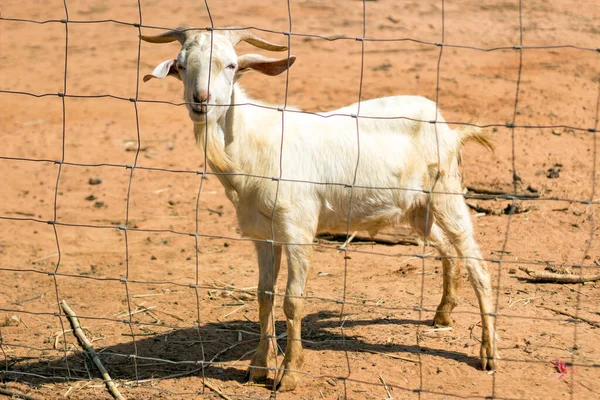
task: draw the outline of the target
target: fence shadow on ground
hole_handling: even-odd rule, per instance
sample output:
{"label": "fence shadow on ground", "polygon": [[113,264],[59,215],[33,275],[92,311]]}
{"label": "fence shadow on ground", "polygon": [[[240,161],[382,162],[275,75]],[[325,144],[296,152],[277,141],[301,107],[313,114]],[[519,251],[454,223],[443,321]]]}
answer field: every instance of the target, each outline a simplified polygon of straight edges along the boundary
{"label": "fence shadow on ground", "polygon": [[[225,323],[208,323],[196,328],[182,328],[149,337],[140,337],[118,345],[101,347],[96,342],[96,349],[102,362],[113,379],[123,381],[173,379],[183,376],[201,376],[224,381],[236,381],[242,383],[246,381],[246,366],[258,343],[258,323],[246,320],[236,320]],[[380,344],[371,343],[358,336],[341,335],[339,314],[331,312],[321,312],[304,316],[302,340],[307,351],[306,358],[310,360],[310,350],[327,351],[381,353],[417,360],[418,353],[449,359],[477,368],[481,365],[479,358],[469,356],[463,353],[412,344]],[[72,380],[86,380],[100,377],[99,373],[88,357],[78,348],[67,357],[48,359],[26,357],[8,360],[5,379],[18,381],[33,386],[50,381],[61,382],[66,380],[69,373]],[[392,325],[430,325],[431,321],[385,318],[386,319],[346,320],[343,326],[348,330],[355,326],[387,324]],[[285,323],[279,320],[275,325],[278,335],[285,331]],[[278,344],[284,351],[286,338],[279,338]],[[201,363],[202,359],[213,362],[202,370]],[[284,358],[280,353],[278,357],[279,363]],[[415,342],[412,336],[408,342]],[[271,382],[267,382],[265,386],[270,387]]]}

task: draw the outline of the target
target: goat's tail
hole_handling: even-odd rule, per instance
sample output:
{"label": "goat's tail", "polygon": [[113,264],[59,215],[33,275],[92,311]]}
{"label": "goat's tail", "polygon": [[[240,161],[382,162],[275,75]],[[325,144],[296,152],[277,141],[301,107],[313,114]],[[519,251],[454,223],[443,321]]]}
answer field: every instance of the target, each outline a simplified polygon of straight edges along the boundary
{"label": "goat's tail", "polygon": [[489,150],[490,152],[494,152],[494,145],[492,136],[487,132],[483,130],[479,127],[474,125],[464,125],[456,129],[459,135],[461,141],[461,145],[463,145],[467,142],[472,141],[477,143]]}

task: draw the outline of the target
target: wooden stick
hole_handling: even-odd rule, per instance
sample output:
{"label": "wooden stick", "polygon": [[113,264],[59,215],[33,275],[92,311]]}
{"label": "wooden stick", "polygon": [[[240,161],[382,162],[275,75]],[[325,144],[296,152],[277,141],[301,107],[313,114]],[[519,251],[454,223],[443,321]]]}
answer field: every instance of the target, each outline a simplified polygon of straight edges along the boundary
{"label": "wooden stick", "polygon": [[225,315],[223,318],[227,318],[228,317],[234,313],[240,310],[245,307],[246,307],[246,304],[243,304],[234,310]]}
{"label": "wooden stick", "polygon": [[566,283],[576,283],[591,282],[600,280],[600,275],[586,275],[566,274],[562,274],[554,273],[546,271],[539,271],[531,270],[525,267],[519,267],[520,270],[526,273],[530,276],[536,281],[543,282]]}
{"label": "wooden stick", "polygon": [[76,315],[72,309],[67,304],[63,299],[60,304],[62,308],[67,315],[76,336],[81,344],[91,357],[94,363],[100,372],[107,387],[114,398],[120,400],[126,400],[119,391],[114,382],[101,362],[95,350],[83,331]]}
{"label": "wooden stick", "polygon": [[[466,186],[467,190],[472,193],[477,194],[495,196],[512,196],[515,194],[505,192],[505,191],[494,189],[482,187],[470,186]],[[525,192],[521,191],[517,193],[517,197],[534,198],[539,198],[541,194],[534,192],[528,192],[530,191]],[[468,194],[464,197],[469,197],[473,195]]]}
{"label": "wooden stick", "polygon": [[404,357],[398,356],[397,355],[388,353],[380,352],[372,350],[361,350],[368,353],[386,356],[392,358],[410,362],[414,363],[418,363],[419,361]]}
{"label": "wooden stick", "polygon": [[202,370],[204,368],[200,367],[195,369],[179,373],[164,376],[149,378],[149,379],[126,381],[122,383],[122,384],[126,386],[129,385],[136,385],[144,383],[153,382],[160,380],[164,380],[176,378],[184,376],[189,375]]}
{"label": "wooden stick", "polygon": [[563,315],[570,317],[577,320],[580,320],[587,323],[592,326],[599,328],[600,328],[600,323],[578,316],[559,310],[553,308],[542,306],[540,306],[540,307],[554,312]]}
{"label": "wooden stick", "polygon": [[260,339],[258,338],[253,338],[255,339],[251,339],[244,341],[237,342],[224,349],[220,351],[212,357],[210,361],[208,361],[208,364],[213,364],[218,357],[230,350],[240,345],[246,344],[258,341]]}
{"label": "wooden stick", "polygon": [[344,244],[337,249],[342,250],[346,250],[347,247],[350,243],[355,237],[357,235],[358,231],[354,231],[350,237],[343,243]]}
{"label": "wooden stick", "polygon": [[392,396],[388,387],[384,379],[381,374],[378,374],[379,379],[383,385],[385,390],[386,390],[387,396],[388,397],[384,400],[392,400]]}
{"label": "wooden stick", "polygon": [[422,332],[423,335],[426,335],[432,333],[443,331],[451,331],[454,329],[451,327],[441,327],[439,328],[435,328],[427,330]]}
{"label": "wooden stick", "polygon": [[37,400],[36,398],[23,394],[16,392],[10,391],[6,389],[2,388],[0,388],[0,394],[3,395],[8,396],[12,399],[18,399],[33,400]]}
{"label": "wooden stick", "polygon": [[[360,235],[357,234],[353,239],[354,242],[369,243],[381,244],[386,245],[396,245],[419,246],[420,244],[417,240],[413,238],[408,236],[404,236],[398,239],[389,239],[381,237],[377,237],[373,238]],[[320,242],[333,243],[337,243],[342,241],[346,241],[348,235],[344,234],[320,234],[316,236]]]}
{"label": "wooden stick", "polygon": [[211,389],[213,391],[220,397],[226,400],[232,400],[231,398],[223,393],[215,386],[211,384],[208,380],[209,379],[204,379],[203,384],[207,387]]}

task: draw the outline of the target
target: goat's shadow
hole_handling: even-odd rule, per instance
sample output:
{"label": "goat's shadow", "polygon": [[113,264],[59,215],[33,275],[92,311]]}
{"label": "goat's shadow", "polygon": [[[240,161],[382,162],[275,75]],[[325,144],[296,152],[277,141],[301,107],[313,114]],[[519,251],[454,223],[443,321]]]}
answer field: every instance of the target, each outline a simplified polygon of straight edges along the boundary
{"label": "goat's shadow", "polygon": [[[150,337],[139,337],[126,343],[95,348],[103,364],[114,379],[125,380],[141,380],[196,375],[226,381],[246,382],[246,363],[251,357],[258,343],[258,324],[245,320],[237,320],[224,323],[208,323],[196,328],[177,329]],[[421,346],[402,344],[386,345],[371,343],[358,336],[344,335],[340,332],[339,313],[320,312],[304,316],[302,331],[303,346],[309,352],[305,356],[310,358],[310,350],[317,350],[386,353],[391,355],[408,356],[421,353],[465,363],[475,368],[479,365],[479,359],[462,353]],[[63,381],[68,375],[73,380],[99,377],[95,367],[82,351],[76,351],[65,358],[61,357],[51,360],[42,360],[33,357],[9,358],[5,367],[4,378],[34,385],[49,381]],[[347,320],[343,323],[345,328],[360,326],[385,324],[398,325],[431,325],[430,321],[384,318],[386,319]],[[279,334],[285,331],[285,322],[276,322],[276,330]],[[279,338],[278,345],[285,350],[285,338]],[[203,370],[201,360],[212,361]]]}

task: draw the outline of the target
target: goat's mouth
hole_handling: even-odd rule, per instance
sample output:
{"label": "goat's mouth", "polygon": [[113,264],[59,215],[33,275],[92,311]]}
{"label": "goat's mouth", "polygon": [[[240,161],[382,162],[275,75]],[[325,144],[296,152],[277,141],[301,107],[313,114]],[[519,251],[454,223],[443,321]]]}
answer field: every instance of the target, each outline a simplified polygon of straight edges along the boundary
{"label": "goat's mouth", "polygon": [[194,112],[198,114],[206,114],[208,110],[208,104],[206,103],[197,103],[195,102],[188,105],[189,110]]}
{"label": "goat's mouth", "polygon": [[191,120],[202,122],[205,120],[208,113],[208,106],[205,104],[196,104],[188,106],[188,109]]}

